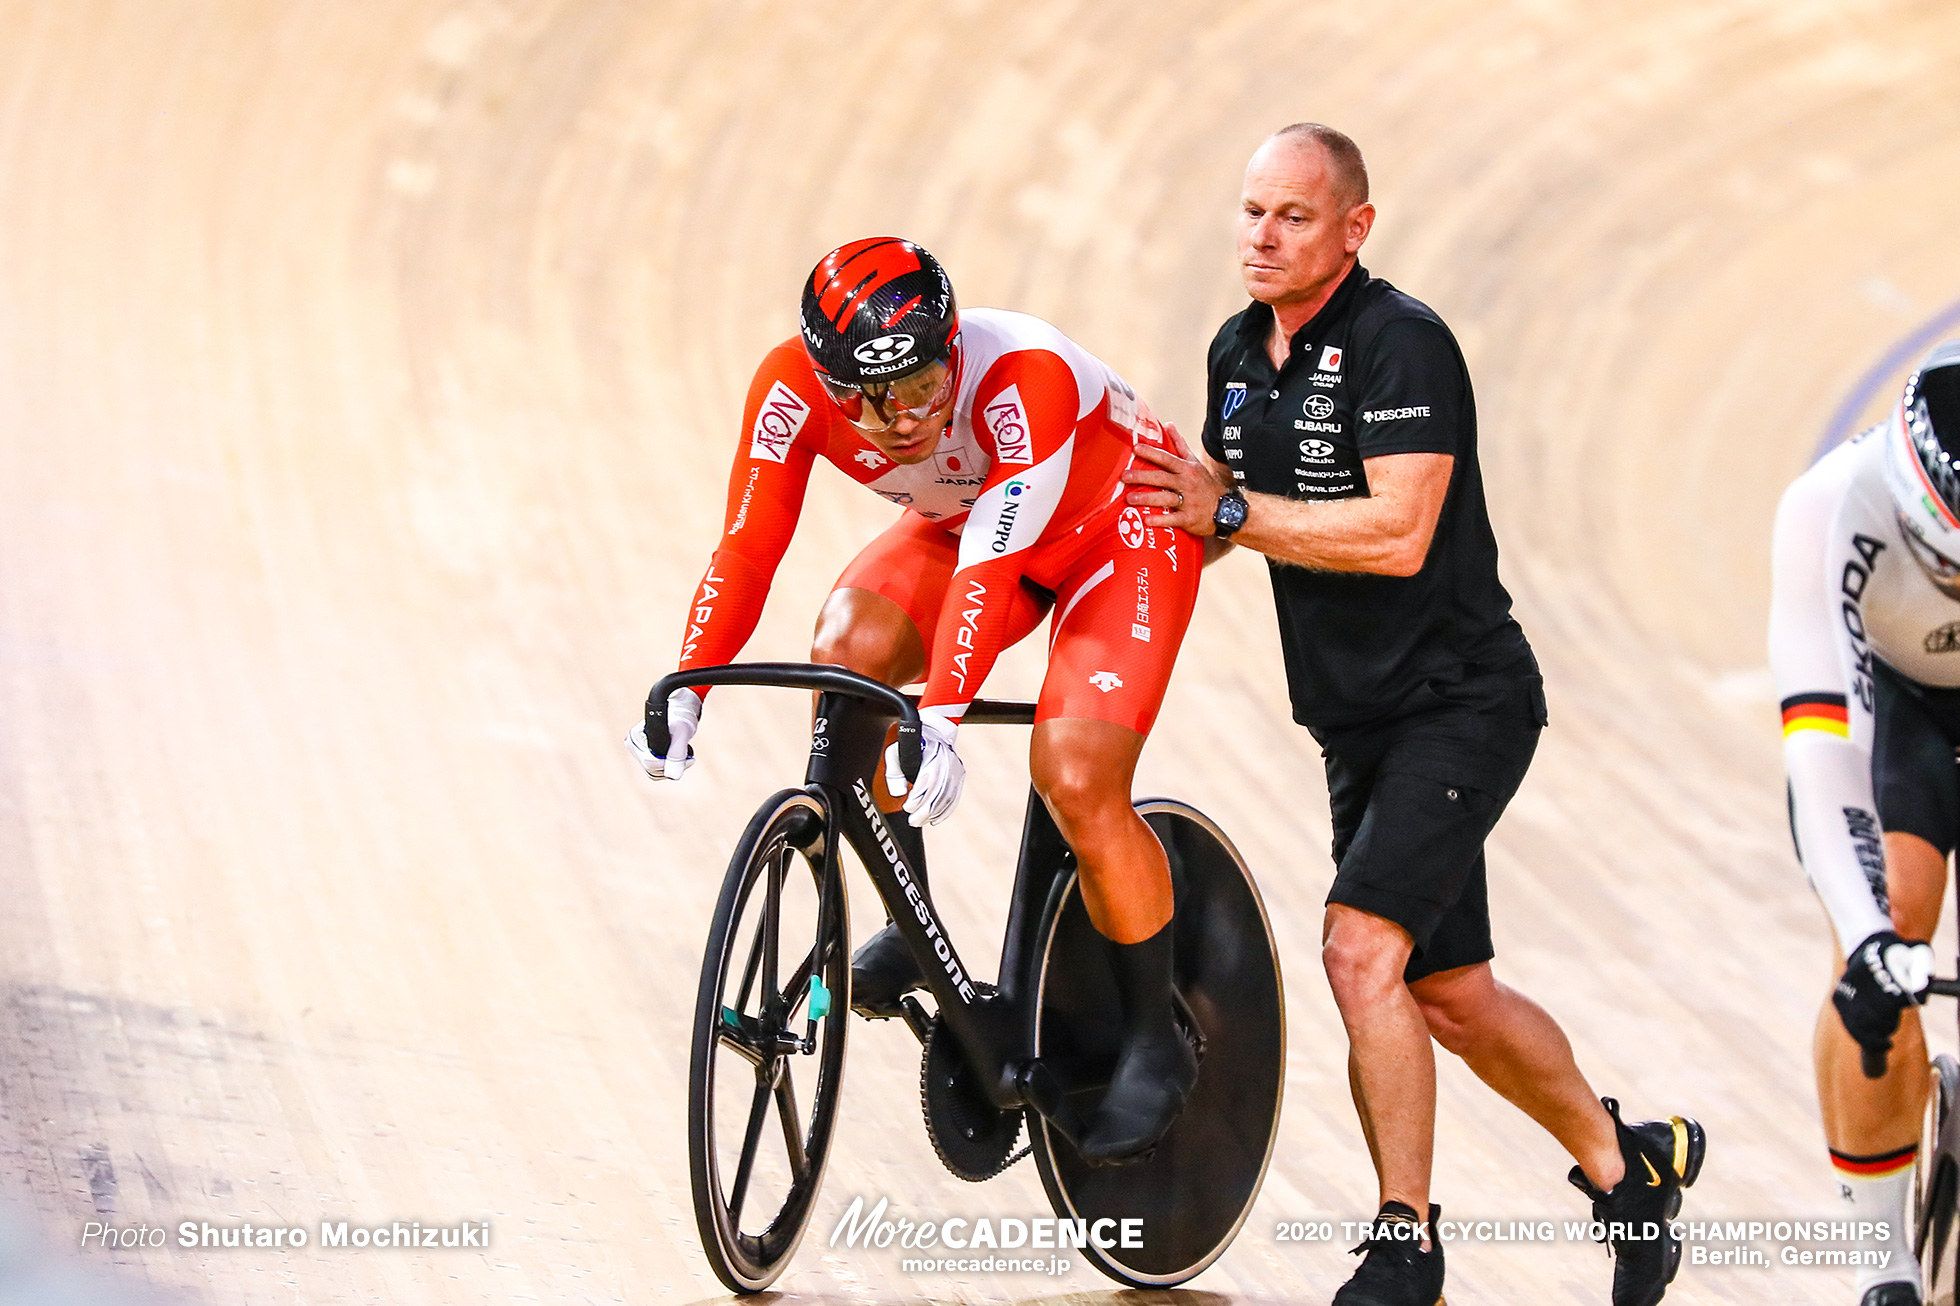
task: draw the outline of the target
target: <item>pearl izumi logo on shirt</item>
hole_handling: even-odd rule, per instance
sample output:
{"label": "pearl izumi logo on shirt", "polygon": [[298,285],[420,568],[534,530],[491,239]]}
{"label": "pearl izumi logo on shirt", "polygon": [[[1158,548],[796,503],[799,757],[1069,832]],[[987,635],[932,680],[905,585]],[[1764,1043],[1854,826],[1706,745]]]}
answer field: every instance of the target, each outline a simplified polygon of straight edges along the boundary
{"label": "pearl izumi logo on shirt", "polygon": [[803,399],[781,381],[775,381],[758,411],[752,433],[750,456],[781,464],[785,462],[787,451],[807,421],[811,408]]}

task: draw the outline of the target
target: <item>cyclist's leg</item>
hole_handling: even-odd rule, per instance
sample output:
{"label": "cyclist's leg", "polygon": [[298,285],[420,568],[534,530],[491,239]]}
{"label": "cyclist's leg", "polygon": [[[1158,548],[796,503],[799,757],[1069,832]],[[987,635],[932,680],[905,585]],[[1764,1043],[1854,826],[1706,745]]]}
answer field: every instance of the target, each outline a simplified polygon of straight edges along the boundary
{"label": "cyclist's leg", "polygon": [[927,662],[927,640],[937,623],[957,560],[959,540],[945,529],[908,511],[860,552],[840,576],[818,616],[811,654],[812,662],[841,666],[891,685],[905,685],[922,678]]}
{"label": "cyclist's leg", "polygon": [[1079,861],[1085,905],[1097,930],[1120,944],[1150,939],[1170,919],[1172,908],[1169,872],[1162,848],[1132,805],[1132,781],[1137,758],[1154,721],[1195,603],[1200,559],[1198,541],[1180,530],[1143,531],[1139,547],[1124,545],[1112,518],[1098,544],[1087,549],[1058,588],[1049,664],[1039,703],[1031,757],[1032,780]]}
{"label": "cyclist's leg", "polygon": [[1038,710],[1031,767],[1037,789],[1077,856],[1083,897],[1093,925],[1112,942],[1111,963],[1123,1014],[1123,1043],[1114,1075],[1079,1146],[1091,1162],[1116,1162],[1141,1154],[1168,1132],[1197,1076],[1196,1056],[1176,1026],[1173,1003],[1173,897],[1168,865],[1161,845],[1132,805],[1131,786],[1136,760],[1157,712],[1194,603],[1201,555],[1196,539],[1180,531],[1133,530],[1134,547],[1122,542],[1112,517],[1105,538],[1093,542],[1059,587],[1049,667]]}
{"label": "cyclist's leg", "polygon": [[[930,645],[958,558],[958,539],[941,527],[907,511],[847,566],[818,616],[811,661],[842,666],[898,687],[923,679],[929,661]],[[916,961],[895,929],[889,924],[860,947],[853,959],[852,1005],[863,1015],[887,1018],[900,1014],[899,999],[923,982]],[[889,834],[905,852],[922,888],[929,889],[921,832],[901,816],[888,821]],[[1045,596],[1024,591],[1011,618],[1010,636],[1016,640],[1033,628],[1045,611]],[[872,777],[873,795],[882,812],[897,813],[901,802],[889,793],[881,766]]]}
{"label": "cyclist's leg", "polygon": [[[1890,1280],[1916,1281],[1920,1273],[1912,1250],[1911,1203],[1928,1080],[1926,1051],[1918,1013],[1905,1011],[1888,1056],[1886,1074],[1877,1081],[1864,1078],[1859,1047],[1848,1035],[1827,993],[1821,1008],[1813,1044],[1822,1114],[1839,1195],[1849,1218],[1887,1225],[1891,1236],[1866,1245],[1891,1253],[1883,1267],[1861,1267],[1855,1285],[1859,1294]],[[1939,710],[1941,691],[1914,692],[1880,663],[1876,692],[1872,771],[1879,822],[1885,833],[1887,896],[1894,929],[1909,939],[1930,939],[1938,919],[1948,856],[1960,831],[1960,783],[1956,782],[1952,712]],[[1843,947],[1834,947],[1828,976],[1833,985],[1845,966]],[[1833,940],[1847,947],[1859,941]]]}
{"label": "cyclist's leg", "polygon": [[[1863,1076],[1859,1046],[1849,1037],[1827,993],[1819,1013],[1814,1042],[1822,1114],[1828,1146],[1841,1157],[1864,1158],[1894,1154],[1918,1143],[1928,1081],[1924,1068],[1928,1057],[1918,1011],[1904,1012],[1882,1079],[1874,1081]],[[1947,873],[1947,854],[1920,835],[1890,829],[1885,835],[1888,893],[1894,929],[1908,939],[1930,939],[1937,925]],[[1844,954],[1834,941],[1829,982],[1834,986],[1844,967]]]}

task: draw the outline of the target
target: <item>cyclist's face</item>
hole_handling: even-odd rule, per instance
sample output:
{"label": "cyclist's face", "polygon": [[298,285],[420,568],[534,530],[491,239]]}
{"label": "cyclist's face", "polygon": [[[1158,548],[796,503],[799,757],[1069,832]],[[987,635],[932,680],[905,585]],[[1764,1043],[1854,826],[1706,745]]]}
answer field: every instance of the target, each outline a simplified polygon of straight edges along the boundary
{"label": "cyclist's face", "polygon": [[1248,164],[1242,194],[1238,246],[1242,275],[1249,296],[1280,309],[1294,302],[1308,302],[1344,273],[1371,229],[1375,209],[1369,203],[1349,204],[1326,150],[1316,142],[1275,138],[1262,145]]}
{"label": "cyclist's face", "polygon": [[952,416],[953,409],[950,404],[924,418],[901,414],[890,428],[878,431],[862,431],[864,437],[897,463],[910,465],[922,462],[932,456]]}
{"label": "cyclist's face", "polygon": [[856,427],[860,435],[899,464],[915,464],[931,457],[953,414],[958,378],[957,354],[889,384],[869,383],[861,387],[842,385],[825,376],[820,378],[847,419]]}

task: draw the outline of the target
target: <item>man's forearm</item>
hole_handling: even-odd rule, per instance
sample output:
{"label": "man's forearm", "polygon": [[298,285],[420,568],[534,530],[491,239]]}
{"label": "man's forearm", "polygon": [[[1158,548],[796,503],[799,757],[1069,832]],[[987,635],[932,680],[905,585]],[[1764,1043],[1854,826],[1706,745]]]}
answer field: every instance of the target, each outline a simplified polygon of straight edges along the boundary
{"label": "man's forearm", "polygon": [[1245,524],[1233,536],[1232,542],[1277,560],[1317,570],[1409,576],[1421,569],[1431,531],[1404,506],[1376,497],[1310,502],[1257,493],[1246,493],[1249,510]]}

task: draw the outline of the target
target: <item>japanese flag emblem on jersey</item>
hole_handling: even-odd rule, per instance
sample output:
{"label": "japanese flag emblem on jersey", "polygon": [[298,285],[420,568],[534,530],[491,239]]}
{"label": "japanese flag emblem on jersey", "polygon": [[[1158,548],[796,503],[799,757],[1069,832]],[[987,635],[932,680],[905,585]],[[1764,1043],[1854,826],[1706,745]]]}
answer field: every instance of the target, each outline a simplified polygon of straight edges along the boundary
{"label": "japanese flag emblem on jersey", "polygon": [[772,386],[759,409],[752,432],[750,457],[780,463],[784,463],[789,448],[807,421],[811,411],[810,405],[782,382],[777,380]]}
{"label": "japanese flag emblem on jersey", "polygon": [[1031,437],[1023,403],[1017,385],[1009,385],[983,408],[983,423],[995,441],[995,455],[1002,464],[1031,465],[1033,461]]}
{"label": "japanese flag emblem on jersey", "polygon": [[1325,345],[1323,349],[1317,367],[1318,371],[1339,372],[1342,356],[1342,348],[1332,345]]}

